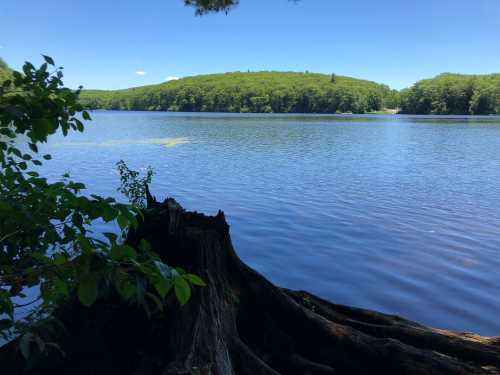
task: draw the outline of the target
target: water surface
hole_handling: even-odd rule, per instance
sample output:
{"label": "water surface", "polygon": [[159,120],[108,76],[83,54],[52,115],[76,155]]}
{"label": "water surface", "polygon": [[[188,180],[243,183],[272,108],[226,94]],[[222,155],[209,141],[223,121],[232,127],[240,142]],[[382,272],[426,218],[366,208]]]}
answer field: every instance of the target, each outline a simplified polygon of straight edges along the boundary
{"label": "water surface", "polygon": [[366,116],[184,114],[106,111],[92,113],[94,120],[84,134],[52,138],[46,148],[55,158],[45,167],[53,179],[67,171],[87,184],[92,192],[119,197],[116,191],[119,181],[114,164],[122,158],[135,170],[152,166],[156,172],[151,190],[159,197],[172,196],[187,208],[213,214],[220,208],[227,214],[235,247],[242,259],[281,286],[307,290],[337,302],[394,313],[434,326],[500,336],[500,125],[500,117],[444,117]]}

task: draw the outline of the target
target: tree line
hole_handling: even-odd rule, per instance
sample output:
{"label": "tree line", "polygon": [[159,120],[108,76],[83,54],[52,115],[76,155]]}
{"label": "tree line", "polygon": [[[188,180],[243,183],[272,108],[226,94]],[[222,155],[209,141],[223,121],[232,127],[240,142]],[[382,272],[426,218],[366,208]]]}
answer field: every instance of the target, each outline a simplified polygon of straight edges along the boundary
{"label": "tree line", "polygon": [[81,102],[86,108],[95,109],[179,111],[186,112],[289,113],[363,113],[381,110],[385,108],[395,108],[397,104],[397,92],[384,85],[369,81],[340,76],[313,73],[283,72],[235,72],[229,73],[204,75],[185,78],[161,84],[114,91],[88,90],[81,93]]}
{"label": "tree line", "polygon": [[462,75],[458,74],[444,73],[432,79],[421,80],[408,89],[402,90],[400,94],[400,112],[411,114],[468,115],[477,115],[500,114],[500,74],[478,75]]}
{"label": "tree line", "polygon": [[148,110],[195,112],[244,112],[279,113],[365,113],[390,109],[398,109],[399,113],[410,114],[466,115],[479,115],[500,114],[500,74],[478,75],[467,75],[444,73],[433,78],[419,81],[410,88],[398,91],[378,83],[341,76],[310,73],[257,72],[251,73],[236,72],[191,77],[162,84],[115,91],[83,91],[81,96],[82,104],[87,108],[96,109]]}
{"label": "tree line", "polygon": [[[444,73],[433,78],[419,81],[409,88],[400,91],[394,90],[383,84],[343,76],[312,73],[282,72],[233,72],[189,77],[156,85],[145,86],[121,90],[83,90],[80,96],[80,102],[86,109],[147,110],[194,112],[275,113],[366,113],[391,109],[398,109],[400,113],[409,114],[467,115],[479,115],[500,114],[500,74],[478,75],[467,75]],[[0,83],[11,77],[12,71],[0,57]]]}

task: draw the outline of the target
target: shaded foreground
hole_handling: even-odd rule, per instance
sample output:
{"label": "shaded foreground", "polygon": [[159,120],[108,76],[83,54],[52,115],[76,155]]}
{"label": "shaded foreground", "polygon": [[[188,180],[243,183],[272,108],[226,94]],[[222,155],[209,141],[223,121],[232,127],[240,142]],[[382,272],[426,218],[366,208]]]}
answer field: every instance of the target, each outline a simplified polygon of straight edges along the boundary
{"label": "shaded foreground", "polygon": [[[293,291],[277,287],[242,262],[236,254],[231,243],[228,225],[222,212],[213,217],[186,211],[171,198],[160,204],[149,197],[149,208],[138,231],[129,235],[128,241],[133,244],[145,237],[165,261],[201,276],[207,283],[206,287],[195,290],[192,298],[185,307],[179,309],[174,297],[167,298],[167,314],[149,320],[142,309],[126,306],[113,296],[87,310],[76,303],[66,306],[57,314],[68,330],[60,339],[66,355],[43,360],[36,374],[188,374],[237,375],[347,374],[500,374],[500,339],[429,328],[398,317],[331,303],[305,292]],[[0,349],[0,365],[10,374],[22,373],[24,367],[19,353],[11,345]]]}

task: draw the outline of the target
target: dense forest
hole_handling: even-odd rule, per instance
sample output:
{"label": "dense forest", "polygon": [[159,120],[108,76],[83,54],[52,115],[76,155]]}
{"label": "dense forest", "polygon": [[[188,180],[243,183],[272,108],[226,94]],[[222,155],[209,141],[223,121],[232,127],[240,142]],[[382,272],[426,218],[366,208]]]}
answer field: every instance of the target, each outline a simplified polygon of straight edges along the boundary
{"label": "dense forest", "polygon": [[185,78],[161,84],[113,91],[88,90],[81,93],[81,102],[85,107],[93,109],[160,110],[192,112],[247,112],[276,113],[364,113],[396,107],[398,93],[387,86],[373,82],[340,76],[311,73],[283,72],[235,72],[231,73],[203,75]]}
{"label": "dense forest", "polygon": [[0,82],[2,82],[10,78],[11,72],[8,66],[4,61],[4,60],[0,58]]}
{"label": "dense forest", "polygon": [[500,74],[480,75],[465,75],[446,73],[433,78],[419,81],[410,88],[401,91],[400,100],[400,108],[402,113],[415,114],[429,114],[460,115],[473,114],[477,115],[494,114],[500,114]]}
{"label": "dense forest", "polygon": [[[195,76],[159,84],[120,90],[84,90],[80,96],[81,105],[89,109],[139,110],[152,110],[194,112],[312,113],[364,113],[380,111],[387,109],[399,109],[399,113],[412,114],[467,115],[477,115],[500,114],[500,74],[478,75],[468,75],[445,73],[432,78],[419,81],[409,88],[400,91],[392,90],[386,85],[364,80],[341,76],[312,73],[282,72],[236,72]],[[10,77],[11,71],[5,62],[0,57],[0,82]]]}

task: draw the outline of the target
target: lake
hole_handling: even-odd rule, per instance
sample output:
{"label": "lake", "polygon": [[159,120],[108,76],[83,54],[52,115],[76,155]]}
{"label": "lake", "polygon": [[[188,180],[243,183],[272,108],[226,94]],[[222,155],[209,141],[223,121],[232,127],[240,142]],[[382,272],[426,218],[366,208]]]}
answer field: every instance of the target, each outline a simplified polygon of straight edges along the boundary
{"label": "lake", "polygon": [[[310,291],[333,301],[400,315],[436,327],[477,332],[486,335],[500,335],[500,144],[500,117],[463,117],[280,115],[201,114],[95,111],[85,133],[52,137],[43,151],[52,152],[54,159],[43,168],[53,179],[68,171],[78,180],[85,182],[91,192],[123,198],[115,191],[119,184],[115,163],[122,158],[133,169],[155,168],[152,192],[159,198],[172,196],[188,209],[214,215],[220,208],[226,213],[234,245],[242,259],[280,286]],[[98,230],[110,230],[101,225]]]}

